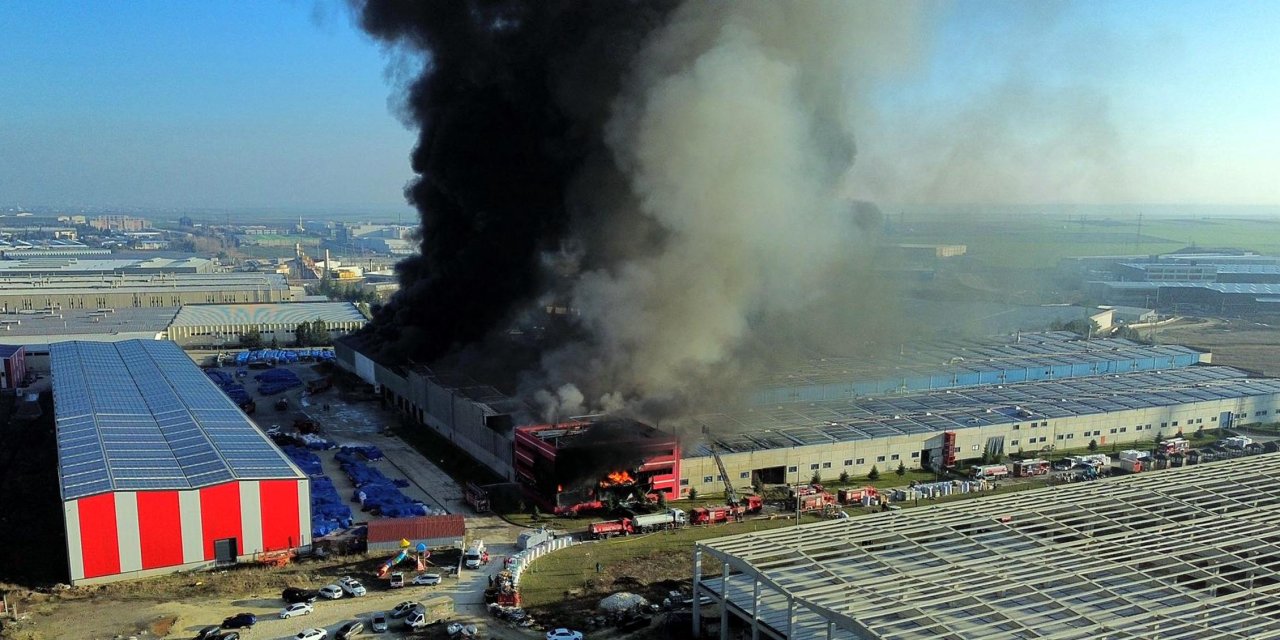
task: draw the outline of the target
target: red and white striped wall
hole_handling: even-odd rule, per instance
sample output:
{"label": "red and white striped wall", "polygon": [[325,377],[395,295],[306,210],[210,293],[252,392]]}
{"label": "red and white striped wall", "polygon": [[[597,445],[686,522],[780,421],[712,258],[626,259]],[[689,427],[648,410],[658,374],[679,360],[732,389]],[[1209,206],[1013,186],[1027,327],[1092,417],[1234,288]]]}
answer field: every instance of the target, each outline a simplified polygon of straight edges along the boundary
{"label": "red and white striped wall", "polygon": [[234,481],[194,490],[124,491],[111,492],[63,502],[71,580],[73,584],[93,583],[211,565],[215,562],[215,542],[234,538],[237,559],[249,559],[256,553],[309,546],[311,542],[309,483],[304,479]]}

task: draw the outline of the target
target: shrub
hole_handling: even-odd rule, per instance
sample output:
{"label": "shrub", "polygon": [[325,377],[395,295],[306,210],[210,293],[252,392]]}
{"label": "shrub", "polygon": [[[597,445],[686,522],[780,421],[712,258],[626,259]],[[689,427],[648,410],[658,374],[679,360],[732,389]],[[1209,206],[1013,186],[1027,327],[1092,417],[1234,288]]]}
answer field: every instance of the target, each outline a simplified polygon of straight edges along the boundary
{"label": "shrub", "polygon": [[877,467],[873,466],[869,473],[867,477],[869,481],[874,481],[878,480],[880,476],[880,472],[879,472]]}

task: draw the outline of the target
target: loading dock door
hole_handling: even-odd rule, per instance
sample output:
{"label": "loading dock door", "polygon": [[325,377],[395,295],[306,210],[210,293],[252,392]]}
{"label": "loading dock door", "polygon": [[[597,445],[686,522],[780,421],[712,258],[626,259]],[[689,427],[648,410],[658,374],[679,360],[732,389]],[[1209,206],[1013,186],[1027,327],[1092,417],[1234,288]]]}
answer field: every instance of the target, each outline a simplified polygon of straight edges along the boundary
{"label": "loading dock door", "polygon": [[786,484],[785,466],[779,466],[773,467],[756,469],[751,472],[753,486],[763,485]]}
{"label": "loading dock door", "polygon": [[238,553],[237,538],[227,538],[214,541],[215,561],[218,564],[235,564]]}
{"label": "loading dock door", "polygon": [[1228,428],[1232,426],[1233,412],[1221,412],[1219,419],[1219,428]]}

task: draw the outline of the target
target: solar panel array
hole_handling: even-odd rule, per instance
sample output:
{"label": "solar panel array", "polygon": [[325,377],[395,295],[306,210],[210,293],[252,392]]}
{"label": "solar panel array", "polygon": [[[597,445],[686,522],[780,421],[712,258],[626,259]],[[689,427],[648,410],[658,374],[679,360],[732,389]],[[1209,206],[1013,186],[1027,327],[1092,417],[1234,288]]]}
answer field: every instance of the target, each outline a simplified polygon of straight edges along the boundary
{"label": "solar panel array", "polygon": [[1154,359],[1167,363],[1158,366],[1175,366],[1171,360],[1200,355],[1193,349],[1178,345],[1148,345],[1118,338],[1085,340],[1073,332],[1057,331],[979,340],[958,340],[947,342],[912,343],[904,346],[902,351],[878,358],[825,357],[812,359],[803,366],[773,373],[755,382],[761,388],[818,385],[838,382],[861,381],[884,377],[901,378],[922,375],[959,375],[1002,369],[1044,368],[1059,365],[1102,363],[1120,360],[1139,360]]}
{"label": "solar panel array", "polygon": [[114,490],[192,489],[238,479],[296,478],[303,477],[282,454],[174,343],[167,341],[135,340],[113,343],[81,342],[54,343],[50,351],[63,499],[72,499]]}
{"label": "solar panel array", "polygon": [[[1057,418],[1280,393],[1280,379],[1249,378],[1245,372],[1228,367],[1198,366],[1177,369],[1080,378],[1057,381],[984,386],[860,400],[791,403],[737,412],[699,416],[694,421],[717,435],[716,442],[722,450],[736,452],[930,433],[1043,418]],[[695,455],[710,455],[704,444],[690,452]]]}

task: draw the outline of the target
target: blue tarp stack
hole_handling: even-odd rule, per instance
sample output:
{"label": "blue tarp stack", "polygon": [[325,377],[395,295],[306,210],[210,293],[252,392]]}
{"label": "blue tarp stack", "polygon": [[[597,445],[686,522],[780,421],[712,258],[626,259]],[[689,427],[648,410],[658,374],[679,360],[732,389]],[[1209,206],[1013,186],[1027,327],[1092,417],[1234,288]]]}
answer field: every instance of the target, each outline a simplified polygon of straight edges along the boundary
{"label": "blue tarp stack", "polygon": [[254,376],[254,380],[260,381],[259,392],[265,395],[273,395],[302,385],[302,381],[292,371],[285,369],[272,369]]}
{"label": "blue tarp stack", "polygon": [[382,516],[396,518],[429,515],[430,511],[426,506],[409,498],[399,491],[397,484],[385,476],[381,471],[366,464],[363,460],[374,459],[366,456],[373,455],[381,458],[381,452],[375,447],[341,447],[335,457],[356,488],[353,498],[362,504],[362,509],[366,511],[376,511]]}
{"label": "blue tarp stack", "polygon": [[205,372],[223,391],[226,395],[232,399],[238,406],[242,406],[251,401],[251,398],[243,386],[235,381],[234,377],[227,373],[217,369],[206,369]]}
{"label": "blue tarp stack", "polygon": [[348,528],[352,523],[352,510],[342,499],[330,479],[325,476],[320,459],[309,450],[299,447],[286,445],[280,449],[305,473],[309,476],[312,525],[313,536],[321,537],[336,530]]}
{"label": "blue tarp stack", "polygon": [[299,349],[295,350],[283,349],[262,349],[235,353],[235,364],[240,367],[253,363],[263,362],[271,364],[282,364],[295,363],[301,361],[317,361],[322,362],[335,360],[335,353],[329,349]]}

